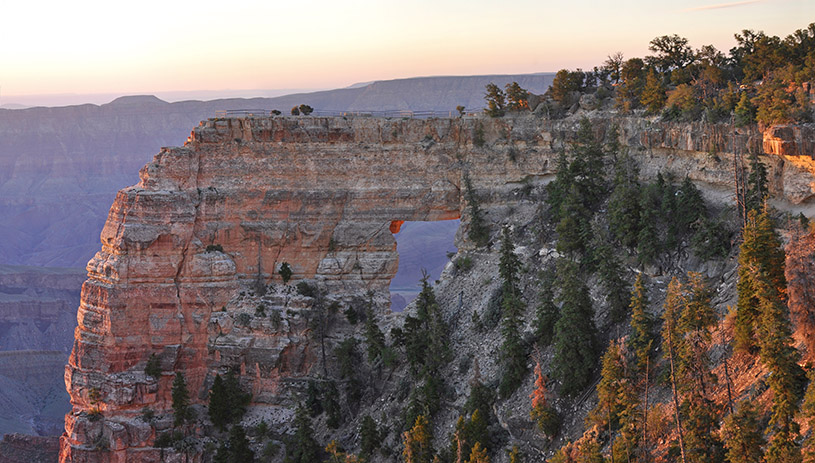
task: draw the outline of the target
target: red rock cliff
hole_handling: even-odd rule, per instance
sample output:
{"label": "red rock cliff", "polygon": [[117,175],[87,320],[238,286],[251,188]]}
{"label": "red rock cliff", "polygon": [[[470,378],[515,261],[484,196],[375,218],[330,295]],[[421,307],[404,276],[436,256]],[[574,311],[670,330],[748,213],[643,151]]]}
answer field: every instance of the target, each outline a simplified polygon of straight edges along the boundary
{"label": "red rock cliff", "polygon": [[[195,129],[184,147],[164,149],[140,172],[140,183],[118,192],[102,234],[102,248],[88,264],[88,278],[83,287],[74,346],[64,377],[73,405],[61,443],[61,462],[158,461],[159,450],[152,448],[157,428],[136,418],[144,406],[160,411],[169,409],[172,371],[184,371],[193,402],[204,402],[215,370],[226,361],[240,365],[243,378],[252,385],[255,402],[273,403],[279,399],[281,380],[308,375],[319,354],[310,346],[308,327],[296,319],[296,295],[276,294],[294,309],[295,317],[278,327],[258,322],[242,328],[234,325],[230,312],[243,310],[238,293],[251,287],[281,281],[277,271],[283,262],[291,264],[295,279],[322,280],[332,294],[351,298],[372,289],[377,307],[387,308],[387,286],[396,270],[398,258],[390,228],[402,221],[453,219],[462,216],[462,174],[467,171],[487,208],[512,204],[512,189],[525,179],[543,179],[554,172],[556,151],[565,148],[577,129],[577,120],[547,121],[535,118],[399,120],[360,118],[280,118],[208,120]],[[762,133],[700,124],[657,124],[638,119],[597,119],[594,129],[605,137],[614,121],[620,125],[620,140],[639,161],[644,176],[668,169],[680,176],[687,175],[710,190],[731,191],[733,154],[762,146]],[[785,160],[787,152],[769,163],[776,195],[798,205],[813,198],[813,172]],[[165,373],[157,380],[144,374],[145,362],[154,352],[159,356]],[[796,152],[795,157],[811,157],[812,152]],[[87,414],[97,408],[103,419]],[[459,246],[469,246],[461,232]]]}

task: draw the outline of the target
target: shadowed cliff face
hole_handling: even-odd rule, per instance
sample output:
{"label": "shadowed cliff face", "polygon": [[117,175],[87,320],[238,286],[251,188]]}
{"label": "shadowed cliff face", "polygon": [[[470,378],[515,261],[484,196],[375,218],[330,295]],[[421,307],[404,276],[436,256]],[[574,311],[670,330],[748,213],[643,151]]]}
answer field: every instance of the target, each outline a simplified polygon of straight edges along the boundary
{"label": "shadowed cliff face", "polygon": [[[390,228],[394,221],[427,221],[462,218],[456,242],[458,249],[472,249],[466,237],[469,220],[461,192],[465,172],[490,215],[510,220],[524,183],[545,183],[554,172],[557,151],[566,147],[577,131],[577,119],[550,121],[535,118],[398,120],[312,117],[208,120],[197,127],[184,147],[163,150],[141,171],[138,185],[119,191],[102,233],[102,248],[88,265],[89,278],[83,286],[75,344],[65,376],[73,407],[62,442],[61,461],[146,461],[159,453],[151,448],[157,430],[137,418],[143,407],[168,411],[173,370],[184,372],[194,402],[204,402],[214,374],[222,366],[239,366],[243,382],[251,386],[257,403],[275,404],[287,401],[286,383],[307,377],[318,366],[321,353],[304,310],[308,302],[282,283],[277,271],[285,261],[294,271],[293,280],[314,280],[337,301],[352,304],[370,297],[377,309],[384,312],[389,305],[388,286],[399,262]],[[644,178],[669,170],[679,179],[687,175],[711,197],[727,202],[733,176],[733,152],[746,153],[749,146],[762,146],[762,133],[745,131],[733,134],[729,127],[694,124],[657,124],[639,119],[595,119],[596,134],[605,138],[618,123],[621,142],[639,163]],[[773,194],[789,203],[805,207],[813,196],[814,173],[784,154],[770,161]],[[270,284],[276,285],[267,302],[285,313],[282,324],[238,319],[250,311],[241,292],[264,292]],[[159,355],[165,373],[156,379],[142,373],[150,353]],[[105,418],[92,422],[86,413],[97,406]],[[92,450],[101,438],[109,450]]]}

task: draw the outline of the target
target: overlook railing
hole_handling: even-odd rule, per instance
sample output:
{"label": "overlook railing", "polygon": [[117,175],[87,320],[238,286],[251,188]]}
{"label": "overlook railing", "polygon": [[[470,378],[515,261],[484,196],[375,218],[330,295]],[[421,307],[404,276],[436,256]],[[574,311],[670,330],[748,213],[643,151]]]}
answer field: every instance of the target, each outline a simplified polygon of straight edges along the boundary
{"label": "overlook railing", "polygon": [[[296,116],[301,117],[317,116],[320,117],[362,117],[385,118],[422,119],[433,118],[451,118],[460,116],[459,111],[418,111],[402,110],[380,111],[349,111],[327,110],[315,110],[308,116]],[[272,110],[258,109],[238,109],[234,110],[221,110],[215,111],[215,118],[235,118],[258,117],[270,117],[274,115]],[[465,111],[464,117],[472,117],[483,113],[483,109],[479,108],[474,110]],[[286,116],[287,114],[281,113],[280,116]]]}

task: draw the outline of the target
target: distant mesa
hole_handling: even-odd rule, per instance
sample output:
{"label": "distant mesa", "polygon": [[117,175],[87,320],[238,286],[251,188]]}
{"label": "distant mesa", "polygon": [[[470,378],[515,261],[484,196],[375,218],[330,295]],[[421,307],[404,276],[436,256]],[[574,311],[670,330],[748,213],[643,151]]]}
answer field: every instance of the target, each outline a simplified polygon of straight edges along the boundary
{"label": "distant mesa", "polygon": [[164,105],[169,103],[153,95],[134,95],[130,96],[125,96],[117,98],[104,106],[129,106],[144,105],[159,104]]}

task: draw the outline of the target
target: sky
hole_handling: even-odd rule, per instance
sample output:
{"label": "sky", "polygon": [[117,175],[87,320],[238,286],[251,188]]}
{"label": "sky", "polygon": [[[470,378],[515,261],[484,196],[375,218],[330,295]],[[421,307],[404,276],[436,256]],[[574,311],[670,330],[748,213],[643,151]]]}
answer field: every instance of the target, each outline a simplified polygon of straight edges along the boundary
{"label": "sky", "polygon": [[815,20],[815,0],[695,0],[666,2],[655,0],[593,0],[575,1],[527,0],[277,0],[228,2],[223,0],[141,0],[134,2],[83,0],[70,1],[0,0],[0,105],[24,101],[38,95],[123,95],[138,94],[189,95],[270,96],[291,91],[337,88],[360,82],[433,75],[517,74],[579,68],[588,69],[603,62],[609,54],[620,51],[627,57],[646,56],[649,41],[657,36],[676,34],[688,38],[694,49],[710,43],[724,51],[735,45],[733,34],[744,29],[762,30],[771,35],[785,36]]}

